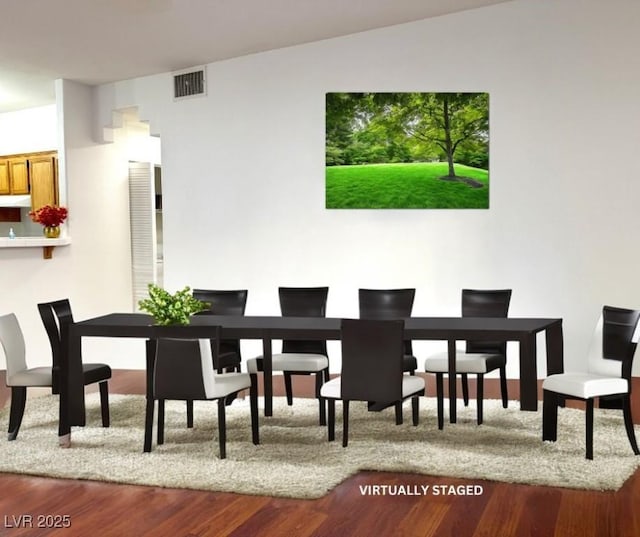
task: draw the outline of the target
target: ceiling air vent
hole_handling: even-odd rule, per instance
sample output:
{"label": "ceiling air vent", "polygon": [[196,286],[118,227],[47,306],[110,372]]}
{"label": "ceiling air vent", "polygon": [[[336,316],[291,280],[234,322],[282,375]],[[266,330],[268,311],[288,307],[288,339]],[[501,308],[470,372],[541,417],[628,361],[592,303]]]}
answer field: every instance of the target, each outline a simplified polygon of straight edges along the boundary
{"label": "ceiling air vent", "polygon": [[204,95],[206,94],[205,77],[205,73],[204,69],[200,69],[174,74],[174,98],[179,99],[196,96]]}

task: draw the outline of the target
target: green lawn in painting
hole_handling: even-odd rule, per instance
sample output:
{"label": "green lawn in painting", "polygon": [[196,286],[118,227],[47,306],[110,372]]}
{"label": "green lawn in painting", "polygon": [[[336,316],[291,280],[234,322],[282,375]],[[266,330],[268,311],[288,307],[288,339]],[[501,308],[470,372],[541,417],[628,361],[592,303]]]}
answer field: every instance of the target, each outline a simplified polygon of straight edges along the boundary
{"label": "green lawn in painting", "polygon": [[435,209],[458,208],[488,209],[489,205],[489,182],[487,170],[456,164],[455,169],[456,175],[461,179],[470,179],[483,185],[477,188],[462,180],[454,181],[441,179],[448,175],[447,162],[434,163],[396,163],[330,166],[326,166],[326,208],[424,208]]}

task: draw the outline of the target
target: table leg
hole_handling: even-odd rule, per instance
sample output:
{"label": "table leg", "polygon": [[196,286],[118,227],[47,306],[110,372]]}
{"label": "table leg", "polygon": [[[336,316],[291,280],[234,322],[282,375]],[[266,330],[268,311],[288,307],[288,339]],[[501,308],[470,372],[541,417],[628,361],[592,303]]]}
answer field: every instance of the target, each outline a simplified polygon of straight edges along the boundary
{"label": "table leg", "polygon": [[456,399],[457,395],[456,380],[456,340],[448,340],[448,368],[449,390],[450,421],[450,423],[456,423],[457,419],[457,403]]}
{"label": "table leg", "polygon": [[81,352],[81,338],[77,336],[71,324],[64,324],[60,327],[61,335],[61,347],[68,351],[61,353],[59,364],[60,393],[59,400],[59,446],[64,447],[71,447],[71,425],[84,426],[86,422],[84,394],[84,387]]}
{"label": "table leg", "polygon": [[265,403],[264,414],[266,416],[272,416],[273,414],[272,404],[273,394],[272,365],[272,342],[270,336],[265,335],[263,339],[263,370],[264,392],[264,399]]}
{"label": "table leg", "polygon": [[537,351],[536,334],[534,333],[520,340],[520,404],[521,410],[536,411],[538,407],[537,394]]}
{"label": "table leg", "polygon": [[144,445],[143,452],[151,452],[152,444],[154,415],[155,403],[153,389],[153,375],[155,364],[157,340],[146,340],[146,401],[145,424]]}
{"label": "table leg", "polygon": [[547,369],[547,375],[563,373],[564,369],[563,360],[563,335],[562,320],[547,328],[545,333],[546,339]]}

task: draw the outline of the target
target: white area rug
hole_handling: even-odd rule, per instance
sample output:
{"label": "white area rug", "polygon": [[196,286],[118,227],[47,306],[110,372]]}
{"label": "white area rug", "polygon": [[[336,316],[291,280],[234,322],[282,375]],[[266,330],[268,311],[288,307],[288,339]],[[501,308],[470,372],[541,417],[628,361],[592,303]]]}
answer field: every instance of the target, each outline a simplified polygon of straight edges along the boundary
{"label": "white area rug", "polygon": [[[336,442],[326,442],[326,429],[317,425],[317,401],[295,398],[293,407],[287,407],[284,399],[274,399],[274,417],[261,419],[261,446],[251,444],[248,401],[236,401],[227,410],[227,460],[218,459],[216,403],[196,402],[194,429],[187,429],[184,402],[167,402],[164,446],[154,445],[152,453],[143,453],[144,397],[138,396],[111,395],[111,428],[102,429],[97,394],[87,395],[88,427],[73,428],[71,449],[60,449],[57,444],[57,398],[51,395],[28,400],[23,423],[17,441],[0,440],[0,471],[57,477],[299,498],[318,498],[359,470],[376,470],[576,488],[616,491],[640,464],[640,457],[634,457],[626,437],[621,412],[595,410],[594,461],[584,459],[584,412],[570,409],[560,409],[558,442],[541,442],[541,413],[520,412],[515,401],[505,411],[497,401],[485,401],[485,424],[475,426],[475,407],[464,408],[460,402],[458,424],[446,424],[443,432],[437,429],[434,399],[421,398],[421,425],[413,428],[407,402],[404,424],[396,427],[392,408],[379,414],[367,412],[364,404],[352,403],[349,447],[341,448],[341,403],[337,404]],[[0,427],[7,431],[8,407],[0,411]]]}

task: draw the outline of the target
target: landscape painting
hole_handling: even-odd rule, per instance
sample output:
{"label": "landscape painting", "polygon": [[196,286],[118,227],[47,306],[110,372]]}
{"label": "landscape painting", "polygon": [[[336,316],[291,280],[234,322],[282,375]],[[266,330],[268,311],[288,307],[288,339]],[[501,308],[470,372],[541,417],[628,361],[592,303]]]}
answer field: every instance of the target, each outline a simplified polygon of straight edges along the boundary
{"label": "landscape painting", "polygon": [[391,208],[453,209],[487,209],[489,205],[489,97],[487,93],[326,93],[326,208],[334,209]]}

